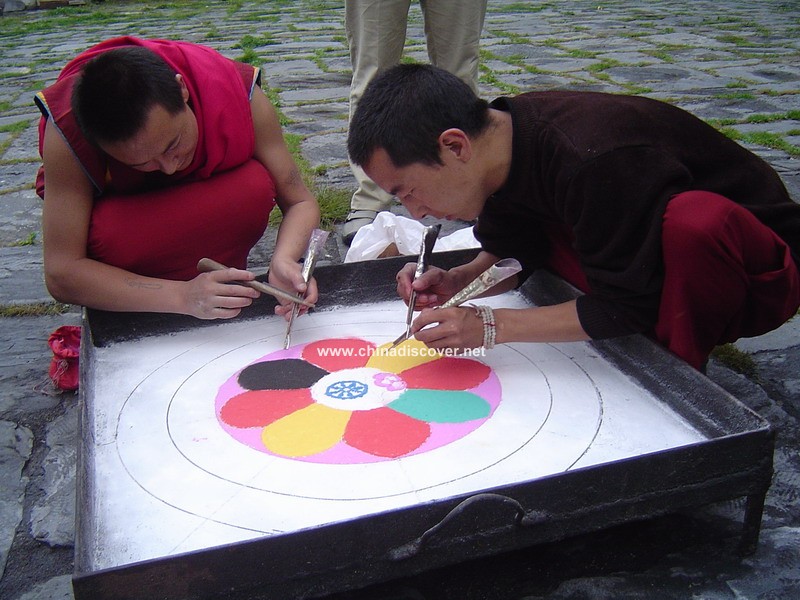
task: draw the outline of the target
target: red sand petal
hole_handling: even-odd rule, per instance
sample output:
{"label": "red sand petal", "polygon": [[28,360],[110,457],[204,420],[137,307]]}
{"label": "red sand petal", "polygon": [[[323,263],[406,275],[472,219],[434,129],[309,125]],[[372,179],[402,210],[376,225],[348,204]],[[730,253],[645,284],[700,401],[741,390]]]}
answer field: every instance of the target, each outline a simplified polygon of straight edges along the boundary
{"label": "red sand petal", "polygon": [[238,428],[263,427],[279,419],[305,407],[312,403],[310,389],[297,389],[295,390],[259,390],[247,391],[230,398],[220,410],[220,418],[223,423]]}
{"label": "red sand petal", "polygon": [[454,390],[468,390],[482,383],[489,377],[491,370],[488,366],[478,361],[463,358],[449,357],[442,358],[405,370],[400,375],[411,389]]}
{"label": "red sand petal", "polygon": [[346,428],[344,436],[344,441],[353,447],[376,456],[395,458],[409,453],[418,448],[430,436],[430,428],[428,424],[385,407],[367,411],[354,411]]}
{"label": "red sand petal", "polygon": [[302,353],[302,358],[309,362],[330,372],[355,368],[364,367],[376,347],[374,343],[356,338],[345,338],[343,339],[329,339],[312,342],[305,346]]}

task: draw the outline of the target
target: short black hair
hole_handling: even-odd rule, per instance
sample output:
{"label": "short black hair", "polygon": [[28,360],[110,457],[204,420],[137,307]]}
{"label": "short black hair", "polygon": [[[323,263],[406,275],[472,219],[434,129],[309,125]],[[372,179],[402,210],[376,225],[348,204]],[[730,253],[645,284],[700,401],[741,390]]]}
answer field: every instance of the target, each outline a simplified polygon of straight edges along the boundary
{"label": "short black hair", "polygon": [[470,87],[455,75],[434,66],[422,64],[402,64],[391,68],[375,77],[367,87],[350,122],[348,138],[348,151],[351,161],[358,165],[364,165],[378,148],[383,148],[396,166],[401,167],[414,163],[440,164],[438,136],[448,128],[457,128],[474,137],[479,135],[489,124],[488,102],[477,97]]}
{"label": "short black hair", "polygon": [[183,109],[184,102],[175,71],[153,51],[139,46],[130,46],[107,51],[94,58],[86,64],[73,89],[71,100],[72,110],[83,134],[92,144],[122,142],[128,140],[141,130],[152,107],[160,104],[171,114],[176,114]]}

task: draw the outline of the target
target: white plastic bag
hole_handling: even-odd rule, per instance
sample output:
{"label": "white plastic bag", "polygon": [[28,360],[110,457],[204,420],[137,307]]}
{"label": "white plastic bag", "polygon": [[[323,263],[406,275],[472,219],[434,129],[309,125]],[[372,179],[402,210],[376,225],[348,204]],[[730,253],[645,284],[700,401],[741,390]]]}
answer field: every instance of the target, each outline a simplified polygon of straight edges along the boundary
{"label": "white plastic bag", "polygon": [[[417,221],[386,211],[378,213],[373,223],[360,228],[357,232],[344,259],[344,263],[375,259],[384,254],[393,243],[397,251],[390,254],[411,255],[418,255],[424,230],[424,226]],[[475,239],[471,226],[456,231],[449,235],[439,238],[434,246],[434,252],[480,247],[479,242]]]}

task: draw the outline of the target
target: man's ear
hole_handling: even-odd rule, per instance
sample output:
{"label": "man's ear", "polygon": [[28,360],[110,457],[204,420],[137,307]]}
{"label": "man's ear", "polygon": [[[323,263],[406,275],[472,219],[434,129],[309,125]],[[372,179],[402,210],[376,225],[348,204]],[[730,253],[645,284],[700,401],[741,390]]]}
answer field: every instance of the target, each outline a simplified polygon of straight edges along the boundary
{"label": "man's ear", "polygon": [[184,102],[188,102],[190,96],[188,88],[181,74],[175,74],[175,78],[181,88],[181,92]]}
{"label": "man's ear", "polygon": [[470,160],[472,151],[471,142],[466,133],[459,129],[455,128],[451,128],[444,131],[440,134],[439,139],[440,153],[444,159],[446,153],[452,157],[462,162],[467,162]]}

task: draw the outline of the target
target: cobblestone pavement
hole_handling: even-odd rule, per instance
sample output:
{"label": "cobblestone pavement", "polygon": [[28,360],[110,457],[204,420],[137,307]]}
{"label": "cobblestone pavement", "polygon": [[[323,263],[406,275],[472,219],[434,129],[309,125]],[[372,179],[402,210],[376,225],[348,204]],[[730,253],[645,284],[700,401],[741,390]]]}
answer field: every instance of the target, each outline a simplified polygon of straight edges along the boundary
{"label": "cobblestone pavement", "polygon": [[[490,0],[482,46],[481,91],[486,98],[533,89],[566,88],[640,94],[670,101],[721,127],[775,166],[795,199],[800,199],[800,4],[795,0],[717,0],[522,2]],[[265,79],[288,121],[285,131],[302,139],[302,153],[318,174],[318,185],[348,189],[353,186],[345,151],[347,100],[350,72],[341,1],[108,2],[102,4],[5,14],[0,20],[0,296],[5,314],[51,302],[42,282],[40,205],[31,187],[38,166],[35,91],[54,80],[59,68],[78,51],[111,36],[129,34],[203,42],[234,58],[248,57],[264,64]],[[637,524],[439,572],[409,581],[393,591],[371,589],[357,597],[427,599],[639,598],[778,599],[800,597],[800,327],[796,319],[776,332],[737,344],[755,362],[756,375],[744,376],[713,359],[708,374],[779,428],[774,484],[769,492],[758,552],[743,559],[733,552],[743,504],[732,502]],[[48,333],[60,325],[78,323],[79,311],[74,306],[62,314],[0,317],[0,598],[12,600],[71,599],[77,398],[72,394],[57,394],[47,385]],[[415,3],[410,20],[407,56],[420,62],[426,59],[420,11]],[[332,262],[343,256],[341,243],[330,246]],[[268,257],[271,240],[267,235],[260,247]]]}

